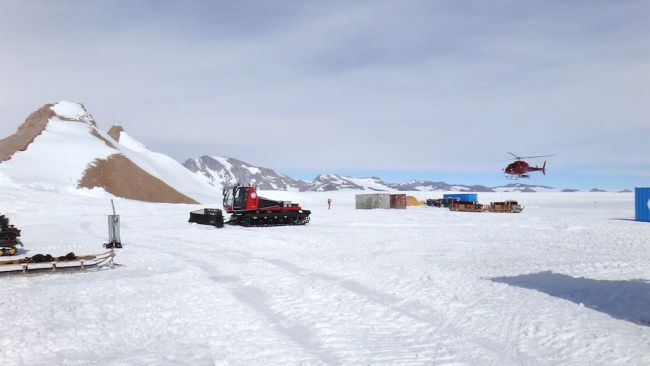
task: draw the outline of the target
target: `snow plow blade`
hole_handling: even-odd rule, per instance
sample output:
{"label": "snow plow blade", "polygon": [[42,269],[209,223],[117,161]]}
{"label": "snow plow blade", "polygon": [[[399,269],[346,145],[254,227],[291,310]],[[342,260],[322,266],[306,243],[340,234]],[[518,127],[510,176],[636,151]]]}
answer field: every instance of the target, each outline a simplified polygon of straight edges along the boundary
{"label": "snow plow blade", "polygon": [[206,208],[190,212],[190,217],[188,222],[200,224],[205,225],[210,225],[214,226],[218,228],[223,228],[224,224],[223,214],[220,209]]}
{"label": "snow plow blade", "polygon": [[29,257],[18,259],[0,261],[0,275],[7,274],[27,274],[43,272],[53,273],[58,272],[67,272],[72,271],[76,272],[108,266],[114,266],[115,251],[111,250],[100,254],[94,255],[75,256],[72,252],[64,256],[54,257],[48,254],[39,254]]}

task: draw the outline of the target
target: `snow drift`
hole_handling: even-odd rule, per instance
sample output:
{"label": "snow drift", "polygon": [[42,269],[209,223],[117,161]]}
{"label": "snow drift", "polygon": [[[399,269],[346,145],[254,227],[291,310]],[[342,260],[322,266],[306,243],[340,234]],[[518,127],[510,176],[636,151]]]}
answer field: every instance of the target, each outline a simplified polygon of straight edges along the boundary
{"label": "snow drift", "polygon": [[153,151],[130,135],[120,126],[113,126],[109,131],[109,135],[114,139],[117,146],[121,152],[131,161],[151,175],[159,179],[178,191],[200,202],[211,202],[220,199],[221,195],[221,190],[211,185],[206,177],[197,175],[187,169],[177,161],[167,155]]}

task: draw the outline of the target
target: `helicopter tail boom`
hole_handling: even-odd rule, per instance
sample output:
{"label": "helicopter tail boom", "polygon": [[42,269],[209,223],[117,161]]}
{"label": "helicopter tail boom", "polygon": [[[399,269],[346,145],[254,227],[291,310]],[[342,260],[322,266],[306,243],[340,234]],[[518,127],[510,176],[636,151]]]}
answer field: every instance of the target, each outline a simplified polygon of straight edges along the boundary
{"label": "helicopter tail boom", "polygon": [[532,166],[527,168],[527,171],[530,172],[537,171],[541,171],[545,176],[546,161],[545,161],[542,166],[543,167],[535,166],[534,167]]}

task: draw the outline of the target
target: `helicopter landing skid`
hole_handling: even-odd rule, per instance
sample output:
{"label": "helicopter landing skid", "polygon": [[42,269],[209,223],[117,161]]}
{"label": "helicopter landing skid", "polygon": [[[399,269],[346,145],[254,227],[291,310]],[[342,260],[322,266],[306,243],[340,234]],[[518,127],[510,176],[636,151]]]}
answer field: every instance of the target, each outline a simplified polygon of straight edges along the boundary
{"label": "helicopter landing skid", "polygon": [[505,177],[510,180],[528,179],[530,178],[530,176],[525,174],[523,175],[506,175]]}

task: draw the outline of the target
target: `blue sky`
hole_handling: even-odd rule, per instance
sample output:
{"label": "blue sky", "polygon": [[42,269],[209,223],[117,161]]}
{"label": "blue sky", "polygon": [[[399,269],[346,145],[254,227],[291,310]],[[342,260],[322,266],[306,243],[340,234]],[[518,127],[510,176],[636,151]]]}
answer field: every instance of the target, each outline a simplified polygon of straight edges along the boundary
{"label": "blue sky", "polygon": [[0,84],[1,136],[10,135],[30,112],[47,102],[66,100],[83,102],[104,129],[117,122],[142,142],[181,161],[202,155],[226,155],[309,180],[319,173],[377,175],[389,181],[428,179],[460,183],[493,185],[509,183],[501,174],[509,150],[522,155],[557,154],[549,160],[549,175],[533,177],[529,183],[582,188],[600,187],[617,188],[650,185],[650,2],[646,1],[337,1],[319,2],[285,1],[8,1],[0,2]]}

